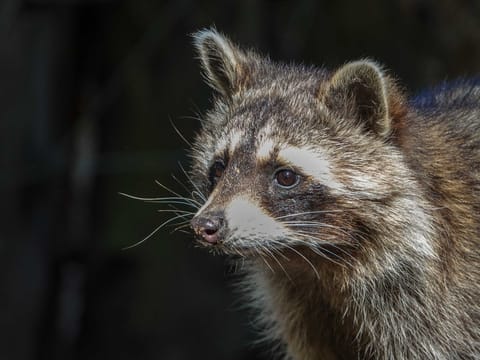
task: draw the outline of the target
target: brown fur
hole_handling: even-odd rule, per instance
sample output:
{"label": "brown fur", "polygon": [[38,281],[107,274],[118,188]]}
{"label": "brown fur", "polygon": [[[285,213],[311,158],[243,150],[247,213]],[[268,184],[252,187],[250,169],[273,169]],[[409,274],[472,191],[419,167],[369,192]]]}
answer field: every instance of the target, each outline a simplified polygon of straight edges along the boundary
{"label": "brown fur", "polygon": [[[285,356],[298,360],[331,359],[480,359],[480,86],[472,82],[463,82],[408,101],[391,77],[375,63],[366,60],[350,63],[331,73],[327,70],[277,64],[250,51],[243,51],[214,30],[196,34],[196,43],[208,81],[218,93],[213,110],[209,112],[194,146],[192,174],[196,188],[209,195],[209,201],[199,210],[192,223],[201,243],[211,249],[245,257],[248,269],[244,285],[249,289],[253,305],[259,308],[267,337],[285,344]],[[324,153],[331,166],[331,175],[339,185],[330,187],[302,174],[300,185],[288,190],[276,188],[271,182],[275,154],[259,163],[254,157],[264,134],[277,142],[304,149],[312,147]],[[317,234],[302,242],[293,237],[275,241],[258,229],[259,234],[238,235],[225,212],[236,197],[240,195],[258,205],[260,215],[264,213],[280,224],[282,217],[318,210],[307,215],[296,215],[299,221],[316,221],[323,226],[309,229]],[[201,221],[219,219],[215,243],[206,243]],[[215,159],[222,159],[226,169],[214,185],[208,172]],[[234,147],[231,134],[239,133]]]}

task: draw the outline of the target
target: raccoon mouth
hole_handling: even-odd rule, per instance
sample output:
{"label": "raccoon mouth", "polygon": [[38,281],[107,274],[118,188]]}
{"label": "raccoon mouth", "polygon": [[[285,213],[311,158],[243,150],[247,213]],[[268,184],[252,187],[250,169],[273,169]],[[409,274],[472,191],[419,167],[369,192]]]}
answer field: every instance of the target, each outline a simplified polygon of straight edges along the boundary
{"label": "raccoon mouth", "polygon": [[257,248],[253,246],[243,245],[239,244],[237,241],[228,240],[224,240],[216,242],[210,242],[201,237],[196,236],[196,245],[202,248],[205,248],[211,251],[219,254],[232,255],[244,257],[257,257],[262,255],[261,251]]}
{"label": "raccoon mouth", "polygon": [[199,247],[207,249],[212,252],[216,254],[226,255],[239,257],[246,258],[256,258],[260,257],[267,256],[271,249],[263,249],[257,246],[252,246],[248,244],[239,244],[239,241],[226,240],[212,243],[203,239],[204,238],[197,237],[196,243]]}

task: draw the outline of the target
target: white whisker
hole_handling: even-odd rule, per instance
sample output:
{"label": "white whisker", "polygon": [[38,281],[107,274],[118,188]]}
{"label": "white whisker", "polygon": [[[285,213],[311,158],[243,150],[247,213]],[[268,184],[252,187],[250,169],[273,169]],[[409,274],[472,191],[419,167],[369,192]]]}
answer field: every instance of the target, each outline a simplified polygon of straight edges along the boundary
{"label": "white whisker", "polygon": [[142,240],[134,244],[123,248],[123,250],[127,250],[137,246],[141,244],[150,238],[162,228],[166,225],[172,222],[177,219],[183,217],[181,216],[176,216],[172,218],[171,218],[164,222],[160,225]]}
{"label": "white whisker", "polygon": [[174,195],[175,195],[179,198],[181,198],[190,201],[190,202],[195,204],[199,207],[201,207],[202,204],[194,199],[190,198],[186,198],[182,196],[176,192],[170,189],[158,181],[156,180],[154,181],[160,186]]}
{"label": "white whisker", "polygon": [[[341,260],[347,262],[345,263],[352,267],[352,263],[341,258],[340,256],[320,245],[320,250],[319,248],[320,253],[319,255],[323,256],[330,260],[338,265],[345,266],[345,264],[344,263],[340,263],[330,258],[321,252],[326,252],[331,255]],[[306,243],[312,245],[319,242],[319,239],[314,236],[314,235],[307,233],[301,232],[297,232],[296,235],[312,241],[311,243],[309,242],[302,241],[302,243]],[[335,244],[328,242],[327,243],[323,242],[324,245],[328,245],[333,247],[352,259],[352,261],[356,259],[349,253],[340,247]]]}
{"label": "white whisker", "polygon": [[282,270],[283,272],[289,280],[293,283],[293,281],[282,264],[277,258],[274,253],[275,252],[282,256],[286,259],[289,260],[287,257],[276,249],[269,249],[265,246],[262,246],[270,257],[272,257]]}
{"label": "white whisker", "polygon": [[169,116],[169,121],[171,125],[175,131],[179,136],[188,146],[190,149],[192,146],[192,144],[186,139],[173,122],[171,118]]}
{"label": "white whisker", "polygon": [[189,198],[184,197],[180,196],[176,197],[162,197],[152,198],[136,196],[128,194],[121,192],[119,192],[119,194],[128,198],[141,201],[153,203],[164,203],[171,204],[173,203],[187,205],[196,207],[196,208],[200,207],[201,204]]}
{"label": "white whisker", "polygon": [[315,274],[318,279],[320,279],[320,276],[317,269],[315,267],[312,262],[297,250],[286,243],[275,240],[269,240],[279,245],[288,249],[289,249],[294,252],[302,258],[303,258],[306,263],[311,267]]}
{"label": "white whisker", "polygon": [[192,216],[196,213],[190,211],[175,209],[158,209],[157,212],[162,213],[174,213],[178,215],[180,214],[184,214],[185,216],[189,215],[193,215]]}
{"label": "white whisker", "polygon": [[176,181],[188,194],[191,190],[188,186],[179,179],[173,174],[171,174],[172,179]]}
{"label": "white whisker", "polygon": [[197,185],[192,179],[188,173],[180,162],[178,162],[178,164],[180,168],[190,183],[195,188],[196,192],[204,203],[205,202],[207,201],[207,196],[204,195]]}
{"label": "white whisker", "polygon": [[290,217],[299,216],[309,215],[318,214],[323,214],[334,213],[343,212],[343,210],[321,210],[317,211],[311,211],[295,213],[285,215],[281,216],[275,217],[275,220],[278,220]]}
{"label": "white whisker", "polygon": [[269,263],[265,258],[263,253],[261,244],[256,240],[255,239],[255,243],[261,245],[258,247],[254,245],[253,248],[259,255],[263,262],[265,263],[272,273],[275,273],[274,269],[273,269]]}
{"label": "white whisker", "polygon": [[307,228],[311,227],[324,228],[333,229],[349,237],[351,236],[351,234],[344,230],[336,226],[329,224],[312,221],[289,221],[281,223],[285,225],[292,227],[307,227]]}

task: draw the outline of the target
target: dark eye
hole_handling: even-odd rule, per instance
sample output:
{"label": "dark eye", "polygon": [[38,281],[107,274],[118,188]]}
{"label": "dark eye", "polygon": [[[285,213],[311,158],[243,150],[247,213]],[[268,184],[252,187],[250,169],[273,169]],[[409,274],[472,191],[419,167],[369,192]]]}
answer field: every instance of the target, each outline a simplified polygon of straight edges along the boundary
{"label": "dark eye", "polygon": [[223,161],[219,160],[216,160],[210,169],[210,181],[213,186],[215,185],[222,176],[225,170],[225,165]]}
{"label": "dark eye", "polygon": [[291,188],[297,185],[300,179],[300,176],[292,170],[290,169],[279,169],[275,174],[275,180],[278,185],[285,188]]}

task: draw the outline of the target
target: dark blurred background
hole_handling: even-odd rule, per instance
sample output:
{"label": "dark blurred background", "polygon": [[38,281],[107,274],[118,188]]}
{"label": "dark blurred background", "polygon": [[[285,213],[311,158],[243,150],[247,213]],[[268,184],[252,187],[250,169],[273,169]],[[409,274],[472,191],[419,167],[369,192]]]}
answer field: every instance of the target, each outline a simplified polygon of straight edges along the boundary
{"label": "dark blurred background", "polygon": [[353,59],[369,56],[385,64],[412,93],[425,86],[461,76],[480,74],[480,1],[476,0],[253,1],[60,0],[0,0],[0,196],[0,360],[71,359],[226,359],[237,360],[270,358],[268,346],[252,347],[254,336],[251,314],[238,308],[238,298],[229,285],[232,275],[224,260],[193,247],[190,236],[166,228],[130,251],[121,249],[140,241],[169,216],[156,210],[162,205],[144,203],[120,196],[118,192],[150,197],[169,196],[154,180],[184,192],[170,174],[186,181],[178,162],[187,167],[186,146],[169,121],[190,141],[200,123],[194,118],[209,107],[211,93],[201,78],[189,34],[198,29],[213,25],[242,44],[270,54],[273,59],[336,66]]}

